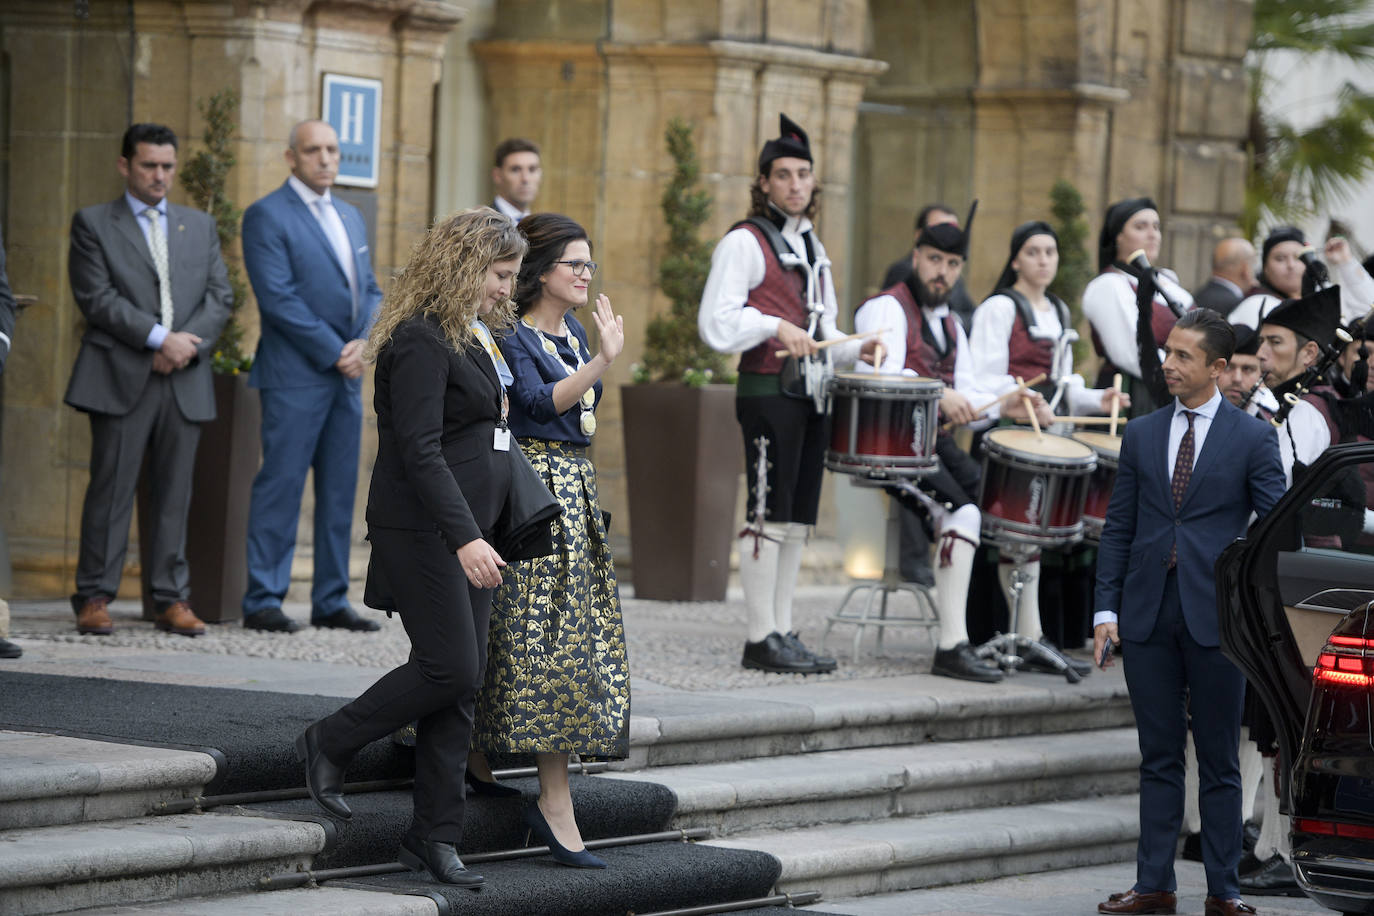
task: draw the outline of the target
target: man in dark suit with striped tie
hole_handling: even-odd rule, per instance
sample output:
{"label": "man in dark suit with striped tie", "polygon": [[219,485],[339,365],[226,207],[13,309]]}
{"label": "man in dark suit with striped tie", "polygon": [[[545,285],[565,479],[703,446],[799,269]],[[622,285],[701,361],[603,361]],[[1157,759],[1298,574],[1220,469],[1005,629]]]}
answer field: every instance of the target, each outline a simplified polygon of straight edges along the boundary
{"label": "man in dark suit with striped tie", "polygon": [[155,124],[134,124],[125,133],[117,165],[127,190],[116,200],[77,211],[71,224],[69,272],[73,295],[87,322],[64,402],[89,415],[91,426],[90,481],[83,506],[74,604],[78,633],[106,635],[114,628],[106,606],[116,593],[121,578],[136,487],[146,453],[149,461],[152,530],[139,533],[152,542],[150,579],[159,628],[190,637],[205,632],[189,605],[189,575],[184,549],[194,461],[201,425],[216,416],[210,357],[213,345],[229,316],[232,297],[214,219],[204,212],[171,204],[166,199],[176,170],[177,138],[169,128]]}
{"label": "man in dark suit with striped tie", "polygon": [[1166,339],[1163,373],[1174,402],[1130,423],[1123,438],[1118,473],[1101,538],[1095,599],[1094,644],[1099,659],[1108,639],[1120,646],[1140,744],[1140,824],[1135,885],[1098,905],[1101,914],[1172,913],[1176,908],[1174,862],[1184,805],[1185,699],[1191,691],[1191,726],[1199,764],[1203,854],[1208,888],[1206,916],[1229,916],[1256,912],[1239,898],[1237,869],[1242,849],[1241,791],[1237,754],[1245,678],[1220,651],[1214,566],[1221,551],[1244,532],[1252,512],[1264,516],[1286,489],[1274,428],[1238,409],[1224,398],[1216,385],[1234,350],[1236,336],[1225,319],[1210,309],[1195,309],[1181,317]]}

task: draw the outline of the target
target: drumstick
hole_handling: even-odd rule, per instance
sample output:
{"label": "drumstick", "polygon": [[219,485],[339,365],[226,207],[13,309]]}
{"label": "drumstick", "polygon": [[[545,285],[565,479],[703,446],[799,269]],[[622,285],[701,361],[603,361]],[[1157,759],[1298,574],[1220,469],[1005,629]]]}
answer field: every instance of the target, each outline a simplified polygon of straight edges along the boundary
{"label": "drumstick", "polygon": [[884,354],[883,346],[879,340],[875,347],[873,358],[874,373],[880,372]]}
{"label": "drumstick", "polygon": [[[834,345],[855,340],[868,338],[886,333],[891,329],[885,328],[867,332],[858,332],[838,338],[828,339],[816,343],[816,350],[824,349]],[[778,358],[789,356],[789,351],[785,349],[777,349],[774,355]]]}
{"label": "drumstick", "polygon": [[[1045,380],[1047,376],[1044,372],[1022,384],[1018,385],[1018,390],[1023,390],[1032,386],[1039,384]],[[977,407],[973,411],[976,417],[981,416],[982,413],[999,403],[1004,395],[997,398]],[[957,425],[952,421],[948,421],[941,427],[947,431]]]}
{"label": "drumstick", "polygon": [[1116,391],[1113,395],[1112,402],[1112,407],[1110,417],[1110,425],[1109,434],[1114,437],[1117,435],[1117,430],[1120,405],[1120,394],[1121,386],[1123,381],[1121,373],[1116,373],[1113,380],[1113,386]]}
{"label": "drumstick", "polygon": [[1027,393],[1027,389],[1021,377],[1016,377],[1018,389],[1022,391],[1021,401],[1029,416],[1033,428],[1038,439],[1043,439],[1043,435],[1030,398]]}
{"label": "drumstick", "polygon": [[[1053,418],[1056,424],[1061,423],[1080,425],[1103,425],[1111,423],[1111,418],[1104,416],[1061,416],[1057,415]],[[1120,426],[1128,423],[1128,418],[1122,417],[1117,421]],[[1025,425],[1030,421],[1018,419],[1015,422]]]}

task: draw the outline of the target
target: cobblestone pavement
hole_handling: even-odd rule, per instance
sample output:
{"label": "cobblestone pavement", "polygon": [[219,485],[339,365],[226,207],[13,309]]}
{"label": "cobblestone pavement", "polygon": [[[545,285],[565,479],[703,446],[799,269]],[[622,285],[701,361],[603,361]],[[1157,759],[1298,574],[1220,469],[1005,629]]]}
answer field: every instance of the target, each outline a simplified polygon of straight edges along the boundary
{"label": "cobblestone pavement", "polygon": [[[110,606],[117,630],[108,637],[76,635],[72,613],[66,601],[15,601],[11,602],[11,637],[22,645],[30,641],[46,643],[55,651],[78,659],[89,651],[116,654],[126,651],[195,653],[338,663],[385,669],[402,664],[410,648],[399,619],[389,619],[358,604],[359,610],[382,621],[382,631],[368,634],[309,628],[291,635],[245,630],[238,622],[211,626],[203,637],[189,638],[158,632],[151,623],[140,620],[138,602],[121,599]],[[743,596],[735,590],[722,602],[660,602],[624,597],[622,604],[634,680],[685,690],[709,690],[795,683],[801,675],[778,675],[743,669],[739,662],[745,638]],[[826,648],[841,661],[834,674],[809,676],[810,682],[918,674],[928,672],[932,650],[924,628],[891,629],[885,636],[882,654],[875,652],[875,631],[866,633],[858,663],[852,661],[854,626],[840,623],[830,635]],[[810,647],[819,648],[827,616],[838,608],[848,590],[843,586],[811,586],[800,589],[794,606],[794,624]],[[890,605],[892,615],[911,615],[917,606],[912,595],[894,595]],[[308,623],[308,606],[287,603],[286,612],[302,623]]]}

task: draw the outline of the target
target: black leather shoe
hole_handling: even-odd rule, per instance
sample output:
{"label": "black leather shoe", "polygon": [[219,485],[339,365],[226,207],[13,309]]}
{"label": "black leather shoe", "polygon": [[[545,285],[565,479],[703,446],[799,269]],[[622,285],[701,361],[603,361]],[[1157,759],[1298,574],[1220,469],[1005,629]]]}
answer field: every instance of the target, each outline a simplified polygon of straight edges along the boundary
{"label": "black leather shoe", "polygon": [[372,632],[380,630],[381,626],[377,621],[361,617],[350,607],[346,607],[330,616],[317,618],[312,616],[312,625],[318,628],[324,628],[343,629],[360,632]]}
{"label": "black leather shoe", "polygon": [[1001,681],[1004,675],[999,667],[991,661],[978,658],[970,644],[965,640],[952,649],[937,649],[935,655],[931,674],[954,678],[989,683]]}
{"label": "black leather shoe", "polygon": [[22,648],[14,643],[4,638],[0,638],[0,659],[12,659],[21,657],[23,653]]}
{"label": "black leather shoe", "polygon": [[452,843],[414,839],[408,835],[403,837],[398,854],[398,862],[416,872],[427,872],[432,879],[441,883],[476,889],[481,887],[485,881],[483,876],[472,872],[463,865]]}
{"label": "black leather shoe", "polygon": [[1293,866],[1284,860],[1282,856],[1276,854],[1263,863],[1259,870],[1241,875],[1239,879],[1239,889],[1243,894],[1258,896],[1285,896],[1300,897],[1305,896],[1296,882]]}
{"label": "black leather shoe", "polygon": [[319,742],[323,722],[317,721],[307,728],[296,740],[297,759],[305,765],[306,784],[312,798],[329,814],[343,820],[351,820],[352,812],[342,798],[345,767],[336,766],[320,749]]}
{"label": "black leather shoe", "polygon": [[470,790],[476,795],[495,798],[509,798],[520,797],[522,794],[520,790],[503,784],[498,781],[491,781],[483,780],[475,776],[471,770],[465,770],[465,781]]}
{"label": "black leather shoe", "polygon": [[782,636],[784,644],[800,657],[811,662],[815,669],[816,673],[826,673],[833,672],[837,667],[837,661],[832,657],[819,655],[807,648],[802,642],[797,631],[792,631]]}
{"label": "black leather shoe", "polygon": [[258,612],[244,615],[243,620],[243,628],[261,631],[292,633],[296,632],[302,627],[296,621],[284,614],[280,608],[268,608]]}
{"label": "black leather shoe", "polygon": [[775,673],[791,673],[808,674],[818,672],[814,662],[800,655],[789,646],[781,634],[773,631],[761,642],[746,642],[742,659],[743,667]]}

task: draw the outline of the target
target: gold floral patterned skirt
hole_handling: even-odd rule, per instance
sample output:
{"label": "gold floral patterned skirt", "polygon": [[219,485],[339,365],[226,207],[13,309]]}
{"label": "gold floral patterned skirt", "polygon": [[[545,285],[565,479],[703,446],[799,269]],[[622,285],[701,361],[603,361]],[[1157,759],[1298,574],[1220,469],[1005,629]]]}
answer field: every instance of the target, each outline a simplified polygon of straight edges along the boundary
{"label": "gold floral patterned skirt", "polygon": [[502,570],[503,583],[494,595],[484,686],[476,702],[472,748],[497,753],[576,753],[584,759],[627,757],[630,691],[627,651],[613,562],[598,501],[593,467],[582,448],[548,440],[520,439],[522,449],[565,511],[552,525],[554,555],[512,564]]}

